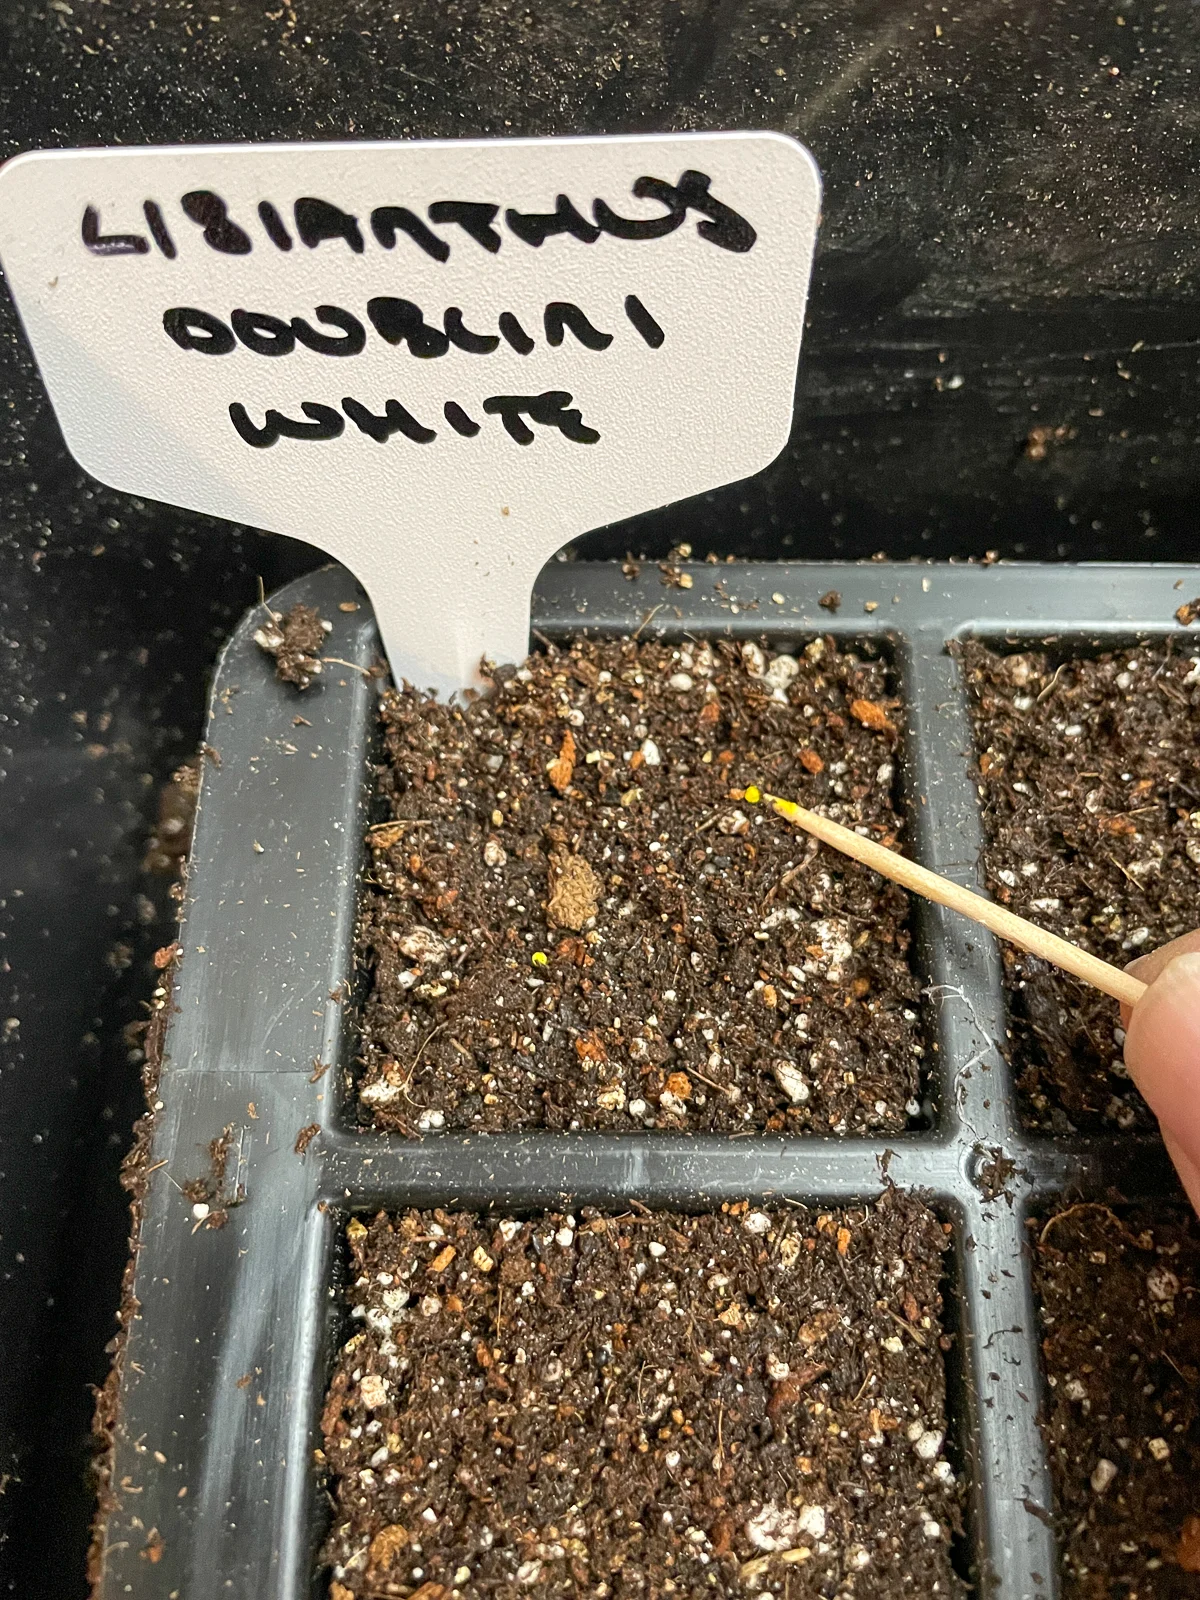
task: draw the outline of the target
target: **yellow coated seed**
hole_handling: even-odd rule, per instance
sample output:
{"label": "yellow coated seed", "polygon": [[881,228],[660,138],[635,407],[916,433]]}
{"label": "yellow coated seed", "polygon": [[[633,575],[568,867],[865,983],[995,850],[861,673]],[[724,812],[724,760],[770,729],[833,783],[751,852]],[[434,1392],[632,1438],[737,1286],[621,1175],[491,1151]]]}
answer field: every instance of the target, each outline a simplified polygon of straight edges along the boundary
{"label": "yellow coated seed", "polygon": [[538,967],[546,967],[548,964],[548,957],[543,951],[537,951],[532,954],[532,964]]}
{"label": "yellow coated seed", "polygon": [[757,786],[751,785],[744,790],[744,798],[748,803],[757,804],[763,796]]}

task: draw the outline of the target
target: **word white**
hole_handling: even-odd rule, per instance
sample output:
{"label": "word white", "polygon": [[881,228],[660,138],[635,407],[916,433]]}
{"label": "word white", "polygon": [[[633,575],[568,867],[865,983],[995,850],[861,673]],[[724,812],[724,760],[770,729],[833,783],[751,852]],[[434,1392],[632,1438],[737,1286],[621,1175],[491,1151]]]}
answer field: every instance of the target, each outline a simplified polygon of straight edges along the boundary
{"label": "word white", "polygon": [[[381,444],[397,433],[423,445],[436,439],[436,431],[424,425],[396,399],[389,399],[380,415],[350,396],[341,401],[342,412],[329,405],[306,401],[299,404],[308,422],[293,419],[273,408],[267,409],[262,427],[254,424],[240,401],[229,405],[230,420],[241,439],[256,449],[270,448],[281,438],[314,442],[336,439],[346,430],[342,410],[359,430]],[[571,407],[572,394],[554,389],[538,395],[495,395],[481,402],[485,414],[499,416],[509,436],[522,446],[532,444],[535,435],[522,418],[526,417],[542,426],[557,428],[565,438],[577,443],[595,444],[601,434],[584,423],[580,410]],[[458,434],[468,438],[480,434],[481,428],[456,401],[447,401],[442,410],[447,421]]]}

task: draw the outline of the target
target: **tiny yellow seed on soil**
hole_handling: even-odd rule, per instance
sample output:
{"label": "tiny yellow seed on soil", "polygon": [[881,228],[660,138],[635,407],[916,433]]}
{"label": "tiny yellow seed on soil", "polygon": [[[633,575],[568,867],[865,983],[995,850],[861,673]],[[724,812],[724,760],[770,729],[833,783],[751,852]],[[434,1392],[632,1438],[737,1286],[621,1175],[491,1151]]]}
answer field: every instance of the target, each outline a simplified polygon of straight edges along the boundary
{"label": "tiny yellow seed on soil", "polygon": [[748,803],[757,804],[762,797],[761,792],[756,785],[749,785],[744,792],[744,798]]}
{"label": "tiny yellow seed on soil", "polygon": [[531,958],[532,964],[538,967],[546,967],[548,964],[548,957],[543,951],[535,951]]}

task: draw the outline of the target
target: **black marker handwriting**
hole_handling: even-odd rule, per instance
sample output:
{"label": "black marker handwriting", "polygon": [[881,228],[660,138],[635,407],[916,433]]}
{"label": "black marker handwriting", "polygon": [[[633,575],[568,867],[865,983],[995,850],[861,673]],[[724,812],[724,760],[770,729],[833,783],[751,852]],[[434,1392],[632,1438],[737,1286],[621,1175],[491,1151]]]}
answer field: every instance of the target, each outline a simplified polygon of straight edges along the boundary
{"label": "black marker handwriting", "polygon": [[[335,335],[323,332],[302,316],[285,318],[267,312],[240,308],[230,312],[229,323],[201,308],[176,306],[163,313],[164,331],[182,349],[209,355],[228,355],[239,344],[257,354],[269,357],[288,356],[299,346],[321,354],[337,357],[357,355],[365,348],[367,334],[363,322],[351,312],[334,304],[315,307],[315,321],[339,330]],[[377,335],[392,346],[407,345],[411,354],[421,359],[441,358],[453,347],[478,356],[496,352],[502,340],[524,357],[537,346],[513,312],[501,312],[497,320],[498,333],[483,333],[467,327],[460,307],[447,307],[440,328],[427,320],[421,307],[415,301],[393,296],[376,296],[367,301],[366,314]],[[580,306],[568,301],[550,301],[543,310],[543,330],[548,346],[562,347],[567,331],[588,350],[601,351],[612,345],[615,335],[597,328]],[[636,295],[625,296],[624,309],[629,322],[647,344],[657,349],[665,342],[665,332]]]}
{"label": "black marker handwriting", "polygon": [[342,238],[356,254],[364,251],[364,242],[357,218],[331,203],[319,198],[306,197],[297,200],[293,208],[297,230],[303,243],[310,248],[315,248],[324,241]]}
{"label": "black marker handwriting", "polygon": [[98,210],[90,205],[85,207],[81,227],[82,242],[90,252],[103,256],[111,256],[129,254],[146,254],[149,250],[149,244],[141,235],[125,234],[102,235],[99,231],[100,222]]}
{"label": "black marker handwriting", "polygon": [[498,205],[490,203],[451,201],[438,201],[429,206],[429,218],[436,223],[457,224],[473,239],[493,255],[501,249],[502,238],[492,225],[499,209]]}
{"label": "black marker handwriting", "polygon": [[444,404],[443,411],[446,419],[455,430],[460,434],[467,437],[475,437],[481,430],[479,424],[473,420],[456,401],[448,401]]}
{"label": "black marker handwriting", "polygon": [[588,444],[598,442],[601,434],[583,423],[581,412],[577,409],[568,409],[573,395],[566,391],[548,391],[538,395],[504,395],[489,397],[482,402],[485,413],[500,415],[508,434],[521,445],[530,445],[535,435],[522,419],[525,415],[539,425],[557,427],[568,440]]}
{"label": "black marker handwriting", "polygon": [[325,405],[306,401],[301,403],[301,409],[311,420],[306,423],[293,420],[273,408],[266,411],[264,424],[260,429],[252,423],[244,406],[239,401],[229,405],[229,414],[234,427],[245,442],[256,448],[269,448],[281,437],[302,440],[328,440],[340,436],[345,426],[344,417],[335,409]]}
{"label": "black marker handwriting", "polygon": [[238,340],[247,348],[260,355],[275,357],[290,354],[295,347],[296,336],[289,322],[266,313],[235,309],[231,315],[232,329]]}
{"label": "black marker handwriting", "polygon": [[396,431],[419,443],[430,443],[436,436],[434,431],[424,426],[396,399],[388,399],[382,416],[373,413],[365,406],[355,399],[349,397],[342,400],[343,409],[360,430],[379,443],[383,443]]}
{"label": "black marker handwriting", "polygon": [[636,295],[630,294],[625,297],[624,306],[627,316],[635,328],[649,346],[656,349],[661,347],[665,340],[664,330]]}
{"label": "black marker handwriting", "polygon": [[710,176],[690,168],[683,173],[675,186],[653,177],[640,177],[633,186],[634,197],[654,199],[667,207],[665,216],[655,219],[629,219],[618,216],[601,198],[594,202],[593,213],[599,227],[616,237],[634,240],[662,237],[681,225],[689,210],[699,211],[706,219],[697,225],[698,235],[725,249],[740,253],[750,250],[757,238],[756,230],[735,211],[709,194]]}
{"label": "black marker handwriting", "polygon": [[160,207],[155,200],[148,199],[143,202],[143,212],[152,237],[162,254],[169,259],[175,259],[177,250],[166,224]]}
{"label": "black marker handwriting", "polygon": [[529,355],[535,347],[535,342],[526,332],[517,318],[513,313],[507,311],[500,313],[498,319],[498,325],[500,332],[512,348],[522,355]]}
{"label": "black marker handwriting", "polygon": [[569,329],[578,341],[593,350],[604,350],[613,342],[613,335],[597,330],[578,306],[570,302],[554,301],[547,304],[544,313],[544,327],[547,343],[553,347],[562,346],[565,329]]}
{"label": "black marker handwriting", "polygon": [[278,211],[270,201],[264,200],[259,203],[257,210],[260,220],[270,240],[283,252],[289,252],[293,247],[293,241]]}
{"label": "black marker handwriting", "polygon": [[457,347],[473,354],[490,354],[499,346],[499,335],[484,335],[473,332],[465,327],[462,310],[457,307],[448,307],[444,314],[443,323],[449,341]]}
{"label": "black marker handwriting", "polygon": [[[436,431],[423,424],[398,399],[387,399],[381,415],[351,396],[341,401],[342,410],[309,400],[299,403],[307,422],[292,418],[274,408],[267,408],[262,426],[254,424],[242,402],[232,402],[227,409],[234,428],[245,443],[256,449],[269,449],[282,438],[310,442],[323,442],[341,437],[345,428],[344,413],[359,430],[381,445],[397,432],[415,443],[428,444],[437,437]],[[569,391],[553,390],[535,395],[495,395],[482,400],[484,414],[499,417],[509,437],[525,447],[533,443],[535,435],[523,419],[527,417],[539,426],[555,428],[572,443],[594,444],[601,438],[599,432],[583,422],[581,411],[571,405],[573,397]],[[444,417],[458,435],[475,438],[482,429],[456,401],[447,401],[443,408]]]}
{"label": "black marker handwriting", "polygon": [[238,224],[229,217],[226,202],[210,190],[197,190],[185,194],[181,200],[182,209],[189,218],[202,227],[204,241],[220,253],[235,255],[249,254],[253,248],[250,237]]}
{"label": "black marker handwriting", "polygon": [[556,199],[555,211],[550,214],[523,214],[513,209],[505,210],[505,221],[510,230],[525,242],[535,248],[540,248],[547,238],[559,234],[569,234],[587,244],[594,243],[600,235],[600,228],[586,221],[566,194],[559,194]]}
{"label": "black marker handwriting", "polygon": [[304,318],[292,317],[291,328],[297,342],[318,353],[340,357],[359,354],[365,346],[366,334],[363,324],[349,312],[331,304],[316,307],[315,316],[318,321],[340,329],[341,333],[334,335],[324,334],[315,329]]}
{"label": "black marker handwriting", "polygon": [[367,306],[368,315],[377,333],[389,344],[398,345],[407,342],[411,354],[423,359],[433,358],[446,354],[451,343],[447,333],[426,323],[421,308],[414,302],[401,298],[383,296],[370,299]]}
{"label": "black marker handwriting", "polygon": [[403,206],[381,206],[374,209],[371,214],[371,229],[379,244],[386,249],[394,248],[397,230],[403,231],[429,255],[442,263],[449,257],[450,246],[432,231],[412,210]]}
{"label": "black marker handwriting", "polygon": [[173,307],[163,313],[163,325],[166,332],[181,348],[214,355],[224,355],[234,350],[237,341],[232,331],[224,322],[199,308]]}
{"label": "black marker handwriting", "polygon": [[[591,246],[604,234],[623,241],[647,241],[664,237],[680,227],[691,212],[697,215],[697,236],[723,249],[740,254],[753,248],[758,233],[746,218],[711,192],[712,176],[687,168],[675,183],[644,174],[632,184],[632,196],[658,202],[664,209],[661,216],[632,218],[621,215],[602,196],[592,201],[590,222],[568,194],[557,194],[553,212],[526,212],[507,206],[503,221],[510,235],[536,250],[559,234]],[[307,248],[314,249],[340,240],[356,255],[365,251],[364,231],[357,215],[323,197],[305,196],[294,201],[292,212],[296,234]],[[227,202],[212,189],[196,189],[184,194],[179,202],[184,214],[201,228],[204,242],[220,254],[238,256],[252,252],[252,235],[231,214]],[[380,248],[394,250],[400,232],[432,259],[445,263],[453,247],[407,205],[380,204],[370,211],[370,231]],[[476,200],[438,200],[427,208],[428,221],[436,226],[456,227],[491,255],[500,251],[504,237],[496,225],[500,204]],[[141,233],[101,234],[98,209],[90,204],[83,211],[80,236],[88,251],[104,256],[149,254],[151,242]],[[283,253],[291,250],[295,242],[274,202],[264,199],[257,203],[257,219],[268,241]],[[147,198],[142,209],[154,243],[169,260],[178,254],[158,201]]]}

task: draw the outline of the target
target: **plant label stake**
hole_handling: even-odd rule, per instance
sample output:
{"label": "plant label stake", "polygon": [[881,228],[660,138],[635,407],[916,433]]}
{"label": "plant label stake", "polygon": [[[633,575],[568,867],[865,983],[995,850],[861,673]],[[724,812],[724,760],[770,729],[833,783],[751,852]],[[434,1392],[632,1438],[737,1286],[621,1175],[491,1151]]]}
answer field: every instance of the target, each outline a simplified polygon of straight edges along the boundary
{"label": "plant label stake", "polygon": [[773,133],[591,139],[216,146],[27,153],[0,170],[0,258],[69,449],[93,476],[120,490],[308,540],[350,566],[370,593],[395,675],[448,694],[477,681],[480,657],[513,662],[527,652],[531,584],[549,556],[584,531],[727,483],[762,469],[786,446],[820,201],[819,173],[803,146]]}

